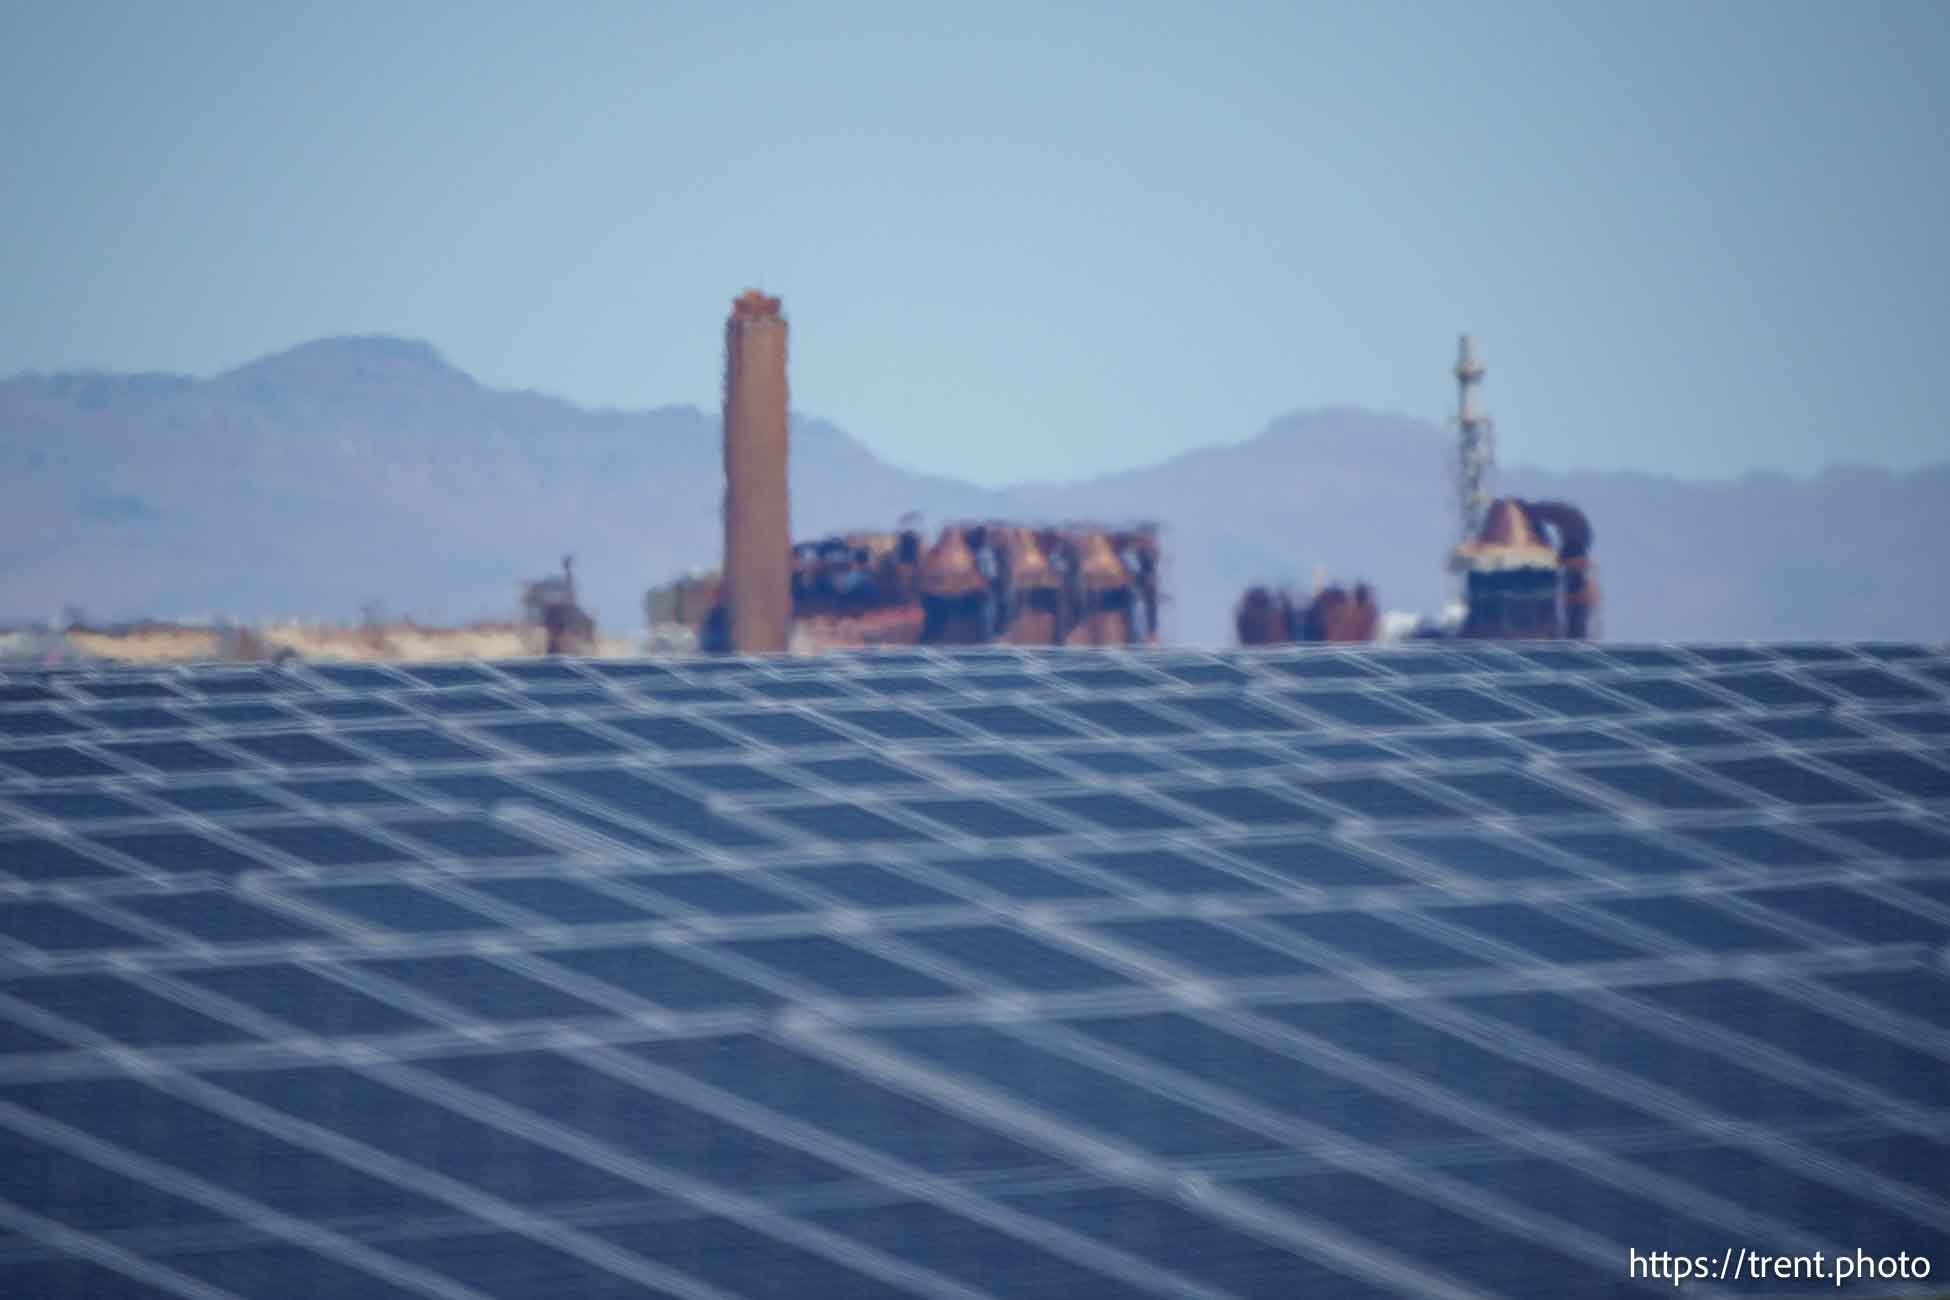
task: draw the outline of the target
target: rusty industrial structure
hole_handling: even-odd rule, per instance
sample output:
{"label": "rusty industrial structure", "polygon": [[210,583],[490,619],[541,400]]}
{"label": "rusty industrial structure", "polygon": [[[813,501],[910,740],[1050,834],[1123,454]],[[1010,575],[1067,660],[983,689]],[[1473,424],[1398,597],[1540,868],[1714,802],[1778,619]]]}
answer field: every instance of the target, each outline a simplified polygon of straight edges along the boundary
{"label": "rusty industrial structure", "polygon": [[[1022,645],[1124,645],[1157,643],[1161,602],[1161,550],[1155,525],[1035,527],[1000,521],[947,524],[930,544],[917,528],[838,535],[793,546],[781,568],[789,583],[791,647],[806,651],[865,646],[1013,644]],[[733,650],[722,580],[719,574],[698,574],[648,592],[646,606],[653,643],[714,653]]]}
{"label": "rusty industrial structure", "polygon": [[1492,503],[1480,534],[1455,550],[1451,566],[1466,576],[1466,615],[1458,635],[1476,639],[1586,639],[1594,636],[1599,593],[1590,559],[1593,532],[1583,512],[1562,502],[1530,502],[1505,497]]}
{"label": "rusty industrial structure", "polygon": [[1155,525],[1119,530],[1093,526],[1038,528],[1003,522],[947,526],[920,562],[914,585],[923,610],[921,644],[979,644],[995,640],[1020,645],[1122,645],[1155,643],[1158,635],[1160,553]]}
{"label": "rusty industrial structure", "polygon": [[[722,568],[650,591],[645,601],[652,647],[746,654],[900,645],[1143,645],[1159,640],[1160,554],[1156,525],[1035,527],[1004,521],[949,523],[928,545],[917,527],[839,535],[796,545],[790,543],[787,330],[779,300],[752,289],[735,300],[726,327],[724,419],[724,548]],[[1460,621],[1422,622],[1411,635],[1498,639],[1588,638],[1594,635],[1598,590],[1590,567],[1591,528],[1583,513],[1568,503],[1489,499],[1493,427],[1476,400],[1486,370],[1465,334],[1455,362],[1458,499],[1464,538],[1450,556],[1450,570],[1465,576]],[[1235,634],[1243,646],[1301,642],[1360,644],[1379,640],[1388,625],[1371,586],[1317,583],[1311,598],[1258,585],[1247,590],[1235,610]],[[578,622],[568,561],[559,589],[531,585],[554,654],[594,636]]]}
{"label": "rusty industrial structure", "polygon": [[1456,366],[1459,506],[1463,540],[1450,558],[1450,570],[1464,575],[1464,616],[1457,635],[1480,639],[1585,639],[1594,636],[1598,591],[1589,560],[1593,533],[1585,514],[1570,504],[1491,498],[1489,479],[1494,467],[1494,426],[1478,403],[1478,391],[1486,372],[1468,335],[1461,336]]}
{"label": "rusty industrial structure", "polygon": [[1309,599],[1257,585],[1247,591],[1234,612],[1238,644],[1250,646],[1297,642],[1364,643],[1376,640],[1381,627],[1381,612],[1372,588],[1363,582],[1350,590],[1336,584],[1325,587]]}
{"label": "rusty industrial structure", "polygon": [[723,421],[725,474],[722,627],[713,636],[741,654],[778,653],[788,649],[791,613],[790,574],[783,561],[789,552],[787,328],[779,300],[751,289],[735,301],[727,324]]}
{"label": "rusty industrial structure", "polygon": [[[1587,639],[1596,636],[1599,595],[1590,557],[1594,530],[1577,507],[1562,502],[1491,498],[1489,482],[1494,465],[1493,424],[1480,406],[1477,394],[1486,372],[1469,335],[1462,335],[1455,365],[1458,505],[1463,539],[1449,556],[1449,571],[1463,575],[1464,590],[1458,611],[1442,621],[1418,620],[1406,635],[1419,639],[1456,636],[1475,639]],[[1318,585],[1311,600],[1263,586],[1250,587],[1234,610],[1235,632],[1241,646],[1299,642],[1367,642],[1380,638],[1386,623],[1366,583],[1349,590]]]}
{"label": "rusty industrial structure", "polygon": [[524,617],[529,624],[542,628],[546,655],[587,655],[595,652],[596,630],[593,618],[578,603],[572,557],[564,556],[562,574],[524,584],[522,595]]}

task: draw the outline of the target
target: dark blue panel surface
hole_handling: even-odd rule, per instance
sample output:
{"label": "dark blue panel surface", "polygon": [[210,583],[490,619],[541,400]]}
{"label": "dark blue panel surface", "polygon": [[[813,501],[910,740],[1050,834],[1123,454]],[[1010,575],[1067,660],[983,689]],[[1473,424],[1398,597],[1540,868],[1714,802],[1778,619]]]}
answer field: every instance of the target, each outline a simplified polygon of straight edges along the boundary
{"label": "dark blue panel surface", "polygon": [[1447,1275],[1496,1292],[1523,1286],[1537,1271],[1548,1269],[1560,1295],[1596,1295],[1618,1288],[1617,1271],[1557,1249],[1548,1229],[1520,1236],[1485,1224],[1481,1219],[1402,1188],[1351,1172],[1294,1178],[1251,1180],[1246,1187],[1277,1203],[1323,1217],[1346,1230],[1380,1240],[1407,1240],[1422,1243],[1417,1252]]}
{"label": "dark blue panel surface", "polygon": [[1141,953],[1160,957],[1186,970],[1221,977],[1287,976],[1317,973],[1318,966],[1213,923],[1186,918],[1159,918],[1101,923],[1096,929],[1102,934]]}
{"label": "dark blue panel surface", "polygon": [[1802,941],[1780,931],[1756,923],[1715,905],[1713,899],[1678,895],[1655,895],[1651,896],[1592,899],[1588,905],[1595,910],[1650,929],[1673,939],[1709,951],[1729,953],[1745,950],[1778,950],[1801,946]]}
{"label": "dark blue panel surface", "polygon": [[1225,1156],[1282,1150],[1280,1141],[1234,1124],[1102,1070],[1095,1069],[994,1029],[977,1025],[885,1030],[880,1036],[897,1049],[968,1078],[980,1080],[1005,1097],[1023,1099],[1057,1113],[1088,1130],[1119,1137],[1169,1157]]}
{"label": "dark blue panel surface", "polygon": [[1610,1070],[1625,1085],[1647,1082],[1670,1090],[1729,1117],[1788,1124],[1832,1118],[1848,1113],[1841,1102],[1790,1084],[1676,1036],[1656,1033],[1600,1009],[1589,1001],[1561,994],[1528,993],[1465,999],[1460,1005],[1541,1037]]}
{"label": "dark blue panel surface", "polygon": [[671,872],[623,878],[628,884],[685,907],[726,916],[775,914],[798,910],[800,905],[779,894],[764,888],[757,879],[721,872]]}
{"label": "dark blue panel surface", "polygon": [[570,971],[602,981],[659,1006],[684,1011],[766,1006],[785,1001],[782,994],[725,974],[669,950],[645,945],[586,947],[547,950],[540,956]]}
{"label": "dark blue panel surface", "polygon": [[1564,880],[1572,875],[1569,869],[1547,860],[1518,841],[1504,837],[1451,834],[1432,834],[1398,838],[1389,842],[1400,849],[1462,876],[1490,880]]}
{"label": "dark blue panel surface", "polygon": [[1526,816],[1557,817],[1602,814],[1603,806],[1539,779],[1512,771],[1468,773],[1446,773],[1437,778],[1442,784],[1505,812]]}
{"label": "dark blue panel surface", "polygon": [[426,1029],[430,1023],[386,1002],[305,967],[281,963],[214,968],[183,973],[182,978],[189,983],[241,1003],[261,1013],[287,1022],[304,1032],[335,1037],[351,1037]]}
{"label": "dark blue panel surface", "polygon": [[398,958],[358,963],[357,972],[386,977],[415,992],[425,993],[470,1015],[494,1022],[545,1019],[570,1019],[611,1014],[597,1004],[579,999],[546,983],[515,972],[482,957],[456,955]]}
{"label": "dark blue panel surface", "polygon": [[1882,1035],[1801,1003],[1742,981],[1721,980],[1635,989],[1632,997],[1750,1037],[1795,1056],[1815,1052],[1811,1065],[1846,1062],[1847,1073],[1868,1086],[1893,1096],[1936,1108],[1950,1103],[1950,1076],[1939,1059],[1892,1036]]}
{"label": "dark blue panel surface", "polygon": [[954,863],[948,870],[957,880],[1022,901],[1098,897],[1107,894],[1108,890],[1071,876],[1025,860],[1008,858],[985,858]]}
{"label": "dark blue panel surface", "polygon": [[1085,827],[1118,830],[1160,831],[1182,829],[1193,823],[1161,807],[1154,801],[1123,793],[1099,792],[1095,793],[1045,797],[1042,803],[1071,819],[1073,826],[1078,818]]}
{"label": "dark blue panel surface", "polygon": [[1512,1055],[1497,1052],[1412,1019],[1402,1011],[1354,1002],[1269,1007],[1265,1015],[1344,1050],[1413,1075],[1425,1076],[1456,1093],[1508,1111],[1536,1123],[1565,1132],[1596,1132],[1651,1128],[1659,1123],[1651,1112],[1614,1099]]}
{"label": "dark blue panel surface", "polygon": [[495,922],[469,909],[421,889],[409,885],[373,884],[293,891],[288,896],[307,905],[318,905],[342,912],[359,922],[400,933],[433,933],[497,928]]}
{"label": "dark blue panel surface", "polygon": [[953,986],[913,968],[827,936],[811,935],[726,942],[722,948],[772,968],[784,977],[806,983],[810,988],[855,998],[922,998],[952,995]]}
{"label": "dark blue panel surface", "polygon": [[924,951],[968,966],[979,978],[1022,989],[1056,991],[1104,988],[1128,983],[1130,977],[1001,925],[977,926],[934,928],[906,933],[905,940]]}
{"label": "dark blue panel surface", "polygon": [[92,837],[96,843],[153,867],[172,873],[215,872],[229,874],[270,869],[272,864],[188,831],[166,830],[146,830],[98,834]]}
{"label": "dark blue panel surface", "polygon": [[1183,1277],[1197,1278],[1243,1300],[1284,1300],[1297,1295],[1335,1296],[1355,1300],[1389,1294],[1239,1228],[1228,1226],[1175,1203],[1131,1189],[1113,1187],[1083,1191],[1045,1192],[1009,1198],[1013,1205]]}
{"label": "dark blue panel surface", "polygon": [[1289,1053],[1184,1015],[1169,1013],[1072,1022],[1069,1026],[1111,1046],[1194,1075],[1274,1109],[1291,1112],[1344,1135],[1392,1148],[1468,1141],[1474,1132],[1434,1111],[1357,1079],[1300,1049]]}
{"label": "dark blue panel surface", "polygon": [[133,914],[177,929],[207,942],[221,944],[257,944],[324,937],[319,929],[304,924],[289,915],[221,890],[198,890],[179,893],[131,896],[117,901],[120,907]]}
{"label": "dark blue panel surface", "polygon": [[1384,969],[1410,970],[1461,967],[1488,963],[1490,958],[1459,945],[1448,944],[1398,923],[1385,914],[1357,912],[1318,912],[1273,915],[1267,918],[1272,925],[1329,946],[1357,960]]}
{"label": "dark blue panel surface", "polygon": [[1079,862],[1107,873],[1137,889],[1177,894],[1226,893],[1241,892],[1264,893],[1264,887],[1234,874],[1203,865],[1181,854],[1165,850],[1140,850],[1080,856]]}
{"label": "dark blue panel surface", "polygon": [[155,941],[81,912],[72,907],[48,902],[0,902],[0,936],[51,953],[76,950],[133,948],[153,945]]}
{"label": "dark blue panel surface", "polygon": [[629,1049],[629,1054],[649,1064],[663,1066],[778,1113],[818,1118],[819,1127],[860,1146],[946,1174],[1047,1169],[1060,1163],[1052,1157],[970,1121],[877,1084],[855,1072],[786,1047],[741,1035],[702,1040],[678,1040],[650,1043]]}
{"label": "dark blue panel surface", "polygon": [[929,906],[957,902],[953,896],[884,868],[865,863],[839,863],[804,867],[792,871],[783,878],[825,891],[847,902],[868,906],[887,907]]}
{"label": "dark blue panel surface", "polygon": [[1435,920],[1490,939],[1544,961],[1571,963],[1626,960],[1645,956],[1644,950],[1606,938],[1603,934],[1578,925],[1537,905],[1507,903],[1445,908],[1428,914]]}
{"label": "dark blue panel surface", "polygon": [[555,921],[571,924],[629,923],[648,919],[654,914],[642,906],[626,902],[575,882],[545,877],[509,877],[468,880],[468,887],[502,902],[524,908]]}

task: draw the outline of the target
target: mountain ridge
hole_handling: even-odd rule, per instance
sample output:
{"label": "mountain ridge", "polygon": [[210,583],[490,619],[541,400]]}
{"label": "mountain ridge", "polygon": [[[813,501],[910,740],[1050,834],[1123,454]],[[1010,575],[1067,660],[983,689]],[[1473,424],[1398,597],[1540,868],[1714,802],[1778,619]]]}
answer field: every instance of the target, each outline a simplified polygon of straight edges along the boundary
{"label": "mountain ridge", "polygon": [[[487,388],[422,339],[343,334],[299,344],[204,378],[99,371],[23,372],[0,380],[0,507],[16,525],[0,543],[0,622],[44,618],[71,603],[110,617],[220,611],[245,619],[299,615],[346,619],[374,599],[399,612],[445,622],[511,611],[518,585],[572,551],[597,616],[614,631],[638,627],[643,588],[717,559],[721,470],[717,415],[689,405],[595,409],[538,391]],[[835,423],[795,411],[792,478],[795,536],[891,525],[901,516],[1159,519],[1168,536],[1169,634],[1198,644],[1226,641],[1229,606],[1250,581],[1305,582],[1318,563],[1338,578],[1375,581],[1388,608],[1433,612],[1453,591],[1441,560],[1453,537],[1450,439],[1432,421],[1340,404],[1278,416],[1253,435],[1086,479],[984,487],[893,466]],[[1950,551],[1950,461],[1908,471],[1839,463],[1803,480],[1766,470],[1715,481],[1629,471],[1500,470],[1500,491],[1573,500],[1593,516],[1608,635],[1645,639],[1736,639],[1831,635],[1941,638],[1950,619],[1950,581],[1926,557]]]}

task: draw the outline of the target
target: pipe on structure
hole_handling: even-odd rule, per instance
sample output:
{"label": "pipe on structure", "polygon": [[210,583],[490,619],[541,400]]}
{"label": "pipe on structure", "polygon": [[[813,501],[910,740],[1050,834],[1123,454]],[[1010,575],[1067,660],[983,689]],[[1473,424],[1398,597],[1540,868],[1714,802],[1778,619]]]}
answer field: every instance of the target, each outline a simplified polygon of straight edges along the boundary
{"label": "pipe on structure", "polygon": [[783,653],[788,647],[791,613],[791,540],[788,487],[788,443],[787,328],[779,300],[751,289],[735,301],[727,323],[724,416],[725,501],[724,602],[728,648],[738,654]]}
{"label": "pipe on structure", "polygon": [[1536,524],[1556,532],[1559,545],[1558,556],[1562,579],[1565,633],[1569,639],[1586,639],[1591,636],[1593,618],[1599,602],[1599,594],[1590,559],[1590,549],[1595,536],[1587,517],[1575,506],[1557,501],[1525,502],[1528,513]]}

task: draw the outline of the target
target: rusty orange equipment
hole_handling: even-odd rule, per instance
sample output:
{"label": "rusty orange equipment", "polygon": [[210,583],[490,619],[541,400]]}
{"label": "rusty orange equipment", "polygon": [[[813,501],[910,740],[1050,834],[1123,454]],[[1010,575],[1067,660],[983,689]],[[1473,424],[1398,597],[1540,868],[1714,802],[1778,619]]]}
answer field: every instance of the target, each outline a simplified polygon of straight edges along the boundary
{"label": "rusty orange equipment", "polygon": [[1310,601],[1260,586],[1249,589],[1234,612],[1237,634],[1241,645],[1262,645],[1294,642],[1363,643],[1374,641],[1380,629],[1381,613],[1372,588],[1363,582],[1350,591],[1338,585],[1325,586]]}
{"label": "rusty orange equipment", "polygon": [[[1594,535],[1587,517],[1575,507],[1558,501],[1530,502],[1504,497],[1492,503],[1479,536],[1455,549],[1451,566],[1467,574],[1466,616],[1459,635],[1477,639],[1585,639],[1593,635],[1599,594],[1589,554]],[[1555,547],[1546,538],[1555,533]]]}

